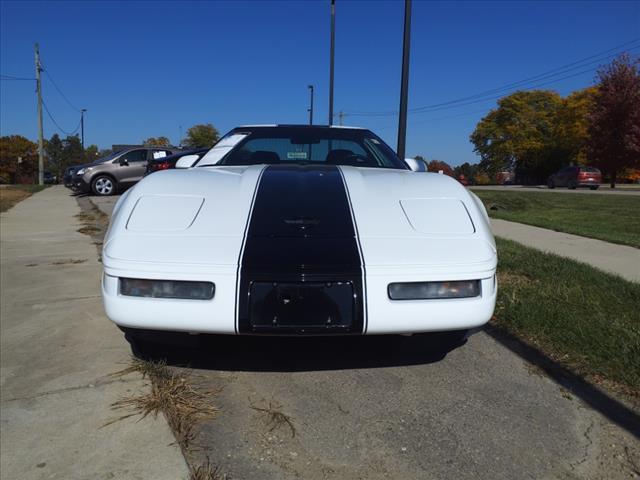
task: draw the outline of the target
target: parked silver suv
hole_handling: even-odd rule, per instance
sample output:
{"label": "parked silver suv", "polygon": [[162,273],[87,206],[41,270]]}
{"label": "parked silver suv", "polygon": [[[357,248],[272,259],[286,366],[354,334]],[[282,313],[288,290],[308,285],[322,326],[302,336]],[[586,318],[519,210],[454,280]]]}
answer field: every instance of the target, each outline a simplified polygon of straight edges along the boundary
{"label": "parked silver suv", "polygon": [[136,183],[144,176],[148,161],[171,155],[179,151],[170,147],[142,147],[133,148],[117,152],[111,155],[97,160],[93,163],[71,167],[65,172],[64,182],[66,187],[82,193],[92,192],[96,195],[104,196],[111,195]]}

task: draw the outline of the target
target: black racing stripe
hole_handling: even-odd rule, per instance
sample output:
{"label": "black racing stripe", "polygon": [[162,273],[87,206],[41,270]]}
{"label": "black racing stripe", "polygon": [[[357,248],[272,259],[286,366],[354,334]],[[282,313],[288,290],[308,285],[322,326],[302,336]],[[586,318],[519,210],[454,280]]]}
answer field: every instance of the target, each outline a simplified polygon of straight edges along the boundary
{"label": "black racing stripe", "polygon": [[[353,219],[349,198],[341,172],[337,166],[287,165],[272,165],[265,169],[259,181],[247,231],[239,269],[237,315],[237,332],[242,333],[294,334],[299,333],[351,333],[362,334],[364,330],[364,295],[361,252]],[[281,300],[292,305],[300,305],[303,298],[312,299],[314,308],[320,312],[329,312],[326,326],[318,324],[317,319],[299,318],[288,309],[277,303]],[[314,312],[309,313],[308,304],[294,312],[308,312],[302,316],[314,317]],[[264,325],[264,319],[273,312],[273,325]],[[353,297],[353,304],[344,309],[344,299]]]}
{"label": "black racing stripe", "polygon": [[259,174],[253,194],[249,210],[244,232],[242,244],[239,252],[238,265],[236,276],[236,290],[235,315],[236,321],[234,325],[235,333],[238,334],[238,324],[237,320],[238,316],[238,311],[240,284],[240,277],[242,261],[247,235],[255,202],[259,184],[265,169],[263,168]]}

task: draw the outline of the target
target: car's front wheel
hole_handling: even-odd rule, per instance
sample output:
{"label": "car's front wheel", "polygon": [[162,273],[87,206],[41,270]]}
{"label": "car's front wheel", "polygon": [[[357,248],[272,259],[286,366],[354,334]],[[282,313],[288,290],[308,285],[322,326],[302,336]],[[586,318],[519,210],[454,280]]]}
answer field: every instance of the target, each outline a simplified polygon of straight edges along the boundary
{"label": "car's front wheel", "polygon": [[116,184],[114,180],[110,177],[106,175],[99,175],[93,179],[91,186],[94,194],[100,196],[108,196],[114,194],[116,190]]}

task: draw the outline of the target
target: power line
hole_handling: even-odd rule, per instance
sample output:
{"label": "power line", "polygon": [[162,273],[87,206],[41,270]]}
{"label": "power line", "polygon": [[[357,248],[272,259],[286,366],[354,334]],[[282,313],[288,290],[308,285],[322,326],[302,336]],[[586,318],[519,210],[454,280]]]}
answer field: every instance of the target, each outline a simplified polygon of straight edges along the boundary
{"label": "power line", "polygon": [[[463,103],[464,102],[500,92],[508,90],[534,82],[551,78],[564,74],[589,65],[594,64],[615,56],[623,52],[609,53],[620,48],[639,42],[640,38],[632,40],[598,53],[542,73],[514,82],[509,83],[501,86],[472,95],[449,101],[436,104],[428,105],[409,109],[409,113],[420,113],[426,111],[433,111],[438,110],[442,107],[451,105],[451,107],[465,105],[473,102]],[[349,115],[356,116],[386,116],[397,115],[398,111],[380,111],[378,112],[350,112]],[[596,68],[592,68],[588,70],[579,72],[574,75],[566,76],[543,84],[552,83],[579,75]],[[630,51],[635,50],[640,47],[637,46],[627,50]],[[501,95],[495,98],[499,98],[503,95]]]}
{"label": "power line", "polygon": [[65,134],[69,136],[71,136],[75,135],[78,131],[80,127],[80,122],[74,131],[70,132],[67,131],[62,128],[56,121],[50,112],[43,98],[42,103],[43,105],[46,113],[53,123],[58,129],[60,132]]}
{"label": "power line", "polygon": [[74,106],[57,85],[48,71],[41,63],[41,67],[45,74],[49,79],[55,88],[62,97],[70,107],[80,113],[80,109]]}
{"label": "power line", "polygon": [[36,79],[34,78],[22,77],[11,75],[4,74],[0,74],[0,80],[24,80],[35,81]]}

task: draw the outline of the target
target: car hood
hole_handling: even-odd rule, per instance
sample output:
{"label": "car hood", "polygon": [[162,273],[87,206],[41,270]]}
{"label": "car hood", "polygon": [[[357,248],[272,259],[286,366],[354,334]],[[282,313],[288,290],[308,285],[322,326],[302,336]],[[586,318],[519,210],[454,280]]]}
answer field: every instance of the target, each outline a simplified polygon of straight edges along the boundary
{"label": "car hood", "polygon": [[[258,210],[254,204],[257,189],[265,169],[263,165],[241,166],[198,167],[184,170],[168,170],[146,177],[124,195],[116,206],[104,248],[105,267],[117,268],[123,262],[140,262],[154,268],[160,265],[237,265],[251,213]],[[478,269],[495,268],[496,252],[486,213],[478,199],[455,180],[444,175],[387,169],[346,167],[339,167],[349,204],[346,215],[352,215],[364,262],[369,270],[377,267],[409,269],[415,266],[462,266],[477,265]],[[287,234],[287,229],[308,224],[329,225],[324,230],[318,226],[316,234],[311,228],[305,236],[330,236],[338,234],[329,227],[345,220],[324,218],[319,211],[310,211],[290,218],[279,218],[263,227],[259,235],[275,238]],[[281,186],[283,199],[300,182],[307,181],[302,168],[300,175],[294,175]],[[269,213],[277,216],[280,212]]]}

